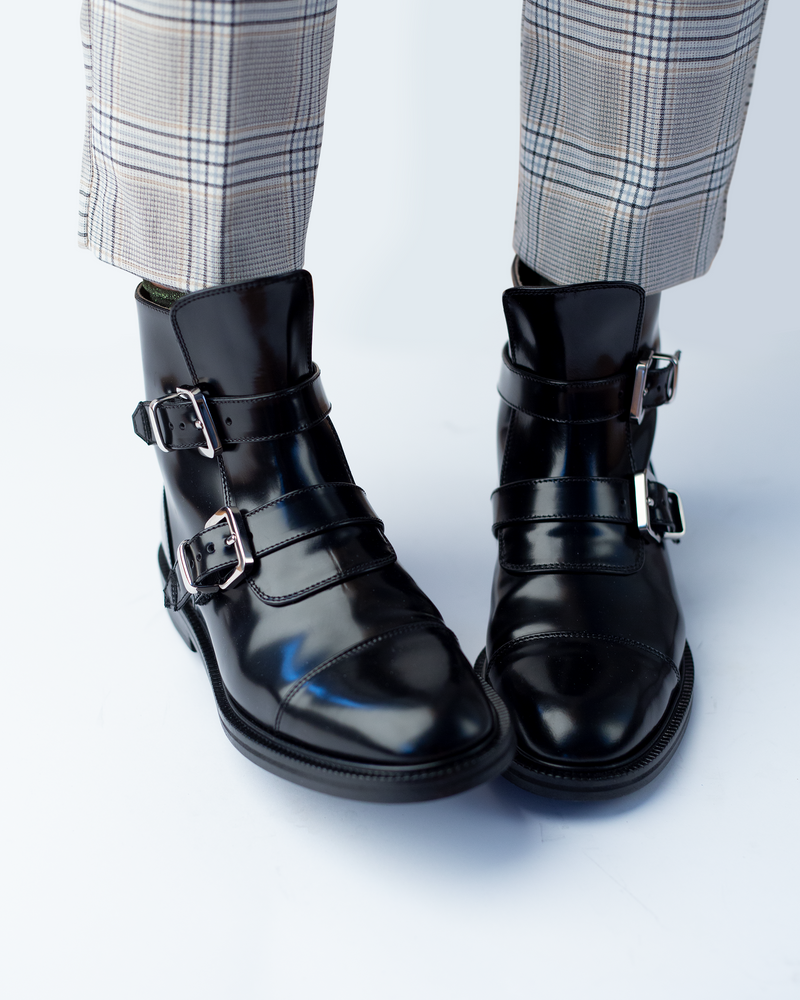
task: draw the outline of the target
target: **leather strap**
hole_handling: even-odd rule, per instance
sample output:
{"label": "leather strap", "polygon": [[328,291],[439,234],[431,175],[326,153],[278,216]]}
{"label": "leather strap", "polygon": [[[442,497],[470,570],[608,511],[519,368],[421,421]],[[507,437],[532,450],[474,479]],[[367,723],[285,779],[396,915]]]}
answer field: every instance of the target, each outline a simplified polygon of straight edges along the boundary
{"label": "leather strap", "polygon": [[[497,536],[501,528],[514,524],[548,521],[590,521],[637,525],[632,478],[596,478],[564,477],[524,481],[502,486],[492,494],[494,513],[493,533]],[[658,534],[665,532],[676,532],[682,529],[678,513],[674,508],[669,489],[660,483],[648,478],[647,483],[650,527]]]}
{"label": "leather strap", "polygon": [[[238,397],[205,397],[219,438],[223,446],[245,443],[267,441],[306,430],[325,419],[331,408],[321,383],[319,368],[315,364],[310,376],[291,388],[270,394]],[[159,404],[154,410],[164,445],[171,451],[196,449],[204,445],[205,440],[202,429],[196,426],[196,414],[191,403],[184,399],[173,399]],[[134,431],[149,445],[156,443],[149,416],[149,402],[140,402],[132,416]]]}
{"label": "leather strap", "polygon": [[[502,399],[515,410],[553,422],[582,424],[599,422],[629,415],[634,379],[632,373],[624,373],[604,379],[577,381],[559,381],[544,378],[527,369],[518,367],[512,362],[506,345],[503,351],[503,363],[498,390]],[[644,410],[651,409],[666,402],[671,398],[675,370],[670,366],[663,368],[649,368],[645,385]]]}
{"label": "leather strap", "polygon": [[[351,483],[332,483],[313,486],[297,490],[242,515],[249,535],[249,545],[255,558],[268,558],[271,553],[310,537],[340,527],[357,524],[371,524],[382,531],[383,522],[378,518],[361,488]],[[203,595],[218,592],[218,583],[225,578],[236,565],[237,561],[233,546],[225,544],[231,533],[229,524],[225,521],[204,529],[182,544],[194,587]],[[165,587],[165,605],[172,610],[179,610],[189,597],[177,564],[173,567]],[[391,545],[384,539],[386,552],[384,562],[394,561],[395,555]],[[327,578],[318,585],[331,583]],[[354,575],[352,566],[346,575]]]}

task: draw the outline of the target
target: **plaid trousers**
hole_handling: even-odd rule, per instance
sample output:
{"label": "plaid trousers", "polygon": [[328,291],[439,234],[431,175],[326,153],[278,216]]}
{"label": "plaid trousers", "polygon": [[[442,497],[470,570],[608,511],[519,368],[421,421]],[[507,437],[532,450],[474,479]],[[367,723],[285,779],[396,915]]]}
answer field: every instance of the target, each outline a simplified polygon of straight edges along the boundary
{"label": "plaid trousers", "polygon": [[[337,0],[83,0],[82,27],[87,77],[86,135],[81,184],[80,241],[103,260],[162,284],[189,290],[289,271],[301,266],[321,141]],[[705,273],[722,239],[726,197],[742,132],[767,0],[523,0],[520,179],[513,247],[527,264],[552,281],[632,280],[653,293]]]}

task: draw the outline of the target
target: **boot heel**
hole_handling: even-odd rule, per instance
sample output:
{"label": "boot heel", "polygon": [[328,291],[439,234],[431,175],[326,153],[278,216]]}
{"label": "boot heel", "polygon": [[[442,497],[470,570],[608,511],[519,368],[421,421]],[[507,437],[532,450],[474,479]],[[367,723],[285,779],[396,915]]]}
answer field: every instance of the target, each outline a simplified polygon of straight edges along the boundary
{"label": "boot heel", "polygon": [[[167,609],[170,620],[178,633],[191,651],[196,653],[197,649],[194,642],[192,634],[181,612],[172,611]],[[167,578],[169,574],[169,566],[164,551],[163,546],[159,546],[158,555],[159,570],[162,583],[162,587],[166,585]]]}

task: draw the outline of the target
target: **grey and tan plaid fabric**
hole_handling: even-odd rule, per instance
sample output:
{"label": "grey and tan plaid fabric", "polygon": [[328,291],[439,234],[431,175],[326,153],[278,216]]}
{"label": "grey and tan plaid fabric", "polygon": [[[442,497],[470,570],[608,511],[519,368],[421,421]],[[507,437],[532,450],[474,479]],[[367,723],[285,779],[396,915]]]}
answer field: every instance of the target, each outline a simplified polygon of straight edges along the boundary
{"label": "grey and tan plaid fabric", "polygon": [[334,0],[83,0],[82,21],[88,92],[86,136],[81,189],[81,241],[102,259],[151,280],[182,289],[194,289],[302,267],[304,245],[320,149],[336,7]]}
{"label": "grey and tan plaid fabric", "polygon": [[597,280],[631,280],[655,292],[701,275],[709,268],[722,237],[727,194],[741,137],[767,0],[524,0],[522,34],[522,106],[520,175],[514,247],[525,262],[555,283]]}
{"label": "grey and tan plaid fabric", "polygon": [[[287,271],[301,266],[320,146],[337,0],[84,0],[83,19],[88,85],[87,134],[81,197],[81,241],[104,260],[160,283],[187,290]],[[514,246],[524,261],[554,282],[628,279],[654,292],[700,275],[708,268],[722,237],[726,196],[739,144],[767,0],[523,0],[521,171]]]}

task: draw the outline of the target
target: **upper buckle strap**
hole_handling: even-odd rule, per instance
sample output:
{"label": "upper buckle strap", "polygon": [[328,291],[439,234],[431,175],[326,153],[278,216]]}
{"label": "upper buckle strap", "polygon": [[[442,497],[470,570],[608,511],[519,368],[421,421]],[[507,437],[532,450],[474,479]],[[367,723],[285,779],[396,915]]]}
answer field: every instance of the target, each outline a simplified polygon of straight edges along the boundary
{"label": "upper buckle strap", "polygon": [[682,503],[678,494],[650,478],[645,471],[630,478],[614,477],[563,477],[523,481],[502,486],[492,493],[494,513],[493,531],[496,536],[501,528],[516,524],[546,521],[592,521],[635,525],[641,534],[660,542],[665,539],[677,540],[686,534]]}
{"label": "upper buckle strap", "polygon": [[628,372],[601,379],[573,381],[547,379],[512,363],[507,344],[503,350],[503,366],[498,387],[499,395],[509,406],[526,414],[559,423],[583,424],[600,422],[628,415],[640,422],[646,411],[669,401],[674,397],[680,353],[669,355],[651,353],[637,365],[633,376]]}
{"label": "upper buckle strap", "polygon": [[[168,580],[165,592],[168,608],[180,608],[189,594],[213,594],[238,582],[255,560],[304,539],[338,527],[369,522],[382,530],[383,522],[378,518],[361,488],[351,483],[331,483],[316,485],[297,490],[245,513],[233,507],[223,508],[211,517],[202,531],[180,543],[177,549],[177,560]],[[387,541],[386,548],[394,559],[394,554]]]}
{"label": "upper buckle strap", "polygon": [[603,379],[567,382],[543,378],[528,370],[516,366],[511,360],[507,344],[503,351],[503,365],[498,386],[499,395],[509,406],[526,414],[561,423],[594,423],[618,417],[626,412],[626,390],[630,380],[627,373]]}
{"label": "upper buckle strap", "polygon": [[156,444],[162,451],[197,450],[206,457],[213,457],[226,445],[265,441],[301,432],[324,420],[331,408],[321,383],[319,367],[313,365],[311,375],[290,389],[262,395],[230,397],[210,397],[197,387],[178,387],[175,391],[157,399],[139,404],[132,417],[135,433],[149,444]]}
{"label": "upper buckle strap", "polygon": [[637,363],[634,376],[634,382],[630,412],[630,417],[641,424],[646,409],[671,402],[676,393],[681,350],[672,355],[653,352]]}

